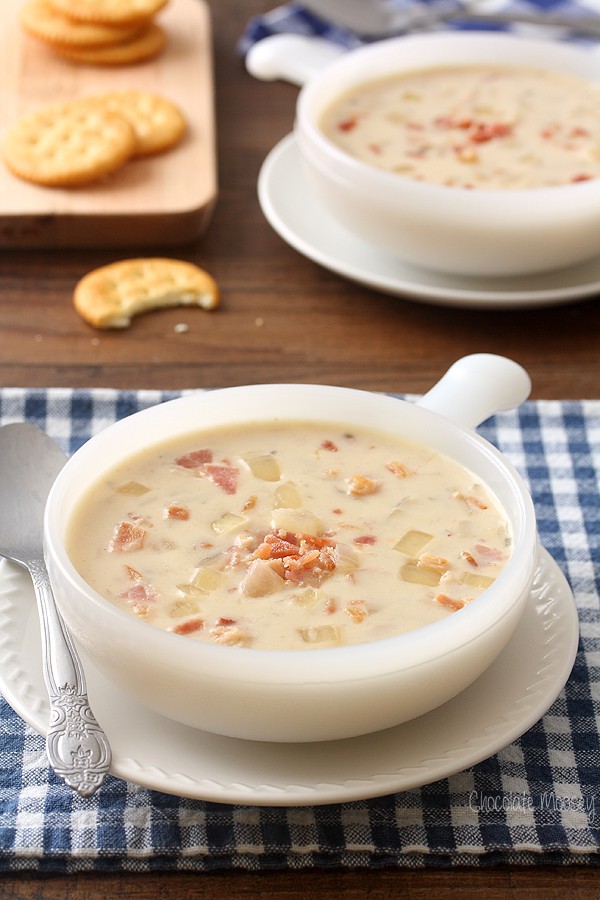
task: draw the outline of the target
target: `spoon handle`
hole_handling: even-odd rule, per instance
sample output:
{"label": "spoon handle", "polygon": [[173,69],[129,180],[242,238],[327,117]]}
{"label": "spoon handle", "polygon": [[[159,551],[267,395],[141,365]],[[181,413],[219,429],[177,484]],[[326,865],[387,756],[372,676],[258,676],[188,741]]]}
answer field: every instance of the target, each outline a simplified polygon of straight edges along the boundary
{"label": "spoon handle", "polygon": [[51,713],[46,743],[47,755],[52,768],[65,782],[82,796],[91,796],[101,784],[110,767],[111,751],[107,737],[99,725],[89,705],[84,672],[72,640],[58,612],[43,560],[33,560],[28,564],[36,596],[41,627],[43,671],[49,696]]}

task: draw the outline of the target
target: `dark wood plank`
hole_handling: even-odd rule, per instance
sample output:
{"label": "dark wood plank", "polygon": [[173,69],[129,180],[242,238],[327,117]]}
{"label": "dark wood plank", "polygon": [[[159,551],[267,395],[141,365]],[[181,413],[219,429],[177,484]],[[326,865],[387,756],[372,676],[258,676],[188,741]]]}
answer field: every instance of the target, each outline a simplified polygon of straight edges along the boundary
{"label": "dark wood plank", "polygon": [[448,900],[458,894],[462,900],[523,900],[562,900],[566,895],[572,900],[596,900],[599,891],[600,873],[596,868],[562,867],[483,869],[427,870],[386,869],[379,871],[364,871],[271,872],[267,873],[240,872],[134,875],[74,875],[69,878],[20,876],[0,885],[0,896],[6,900],[93,900],[113,900],[117,897],[145,900],[163,897],[166,891],[179,898],[222,900],[304,900],[308,897],[323,897],[329,900],[397,900],[401,897],[410,900],[427,900],[433,896],[441,900]]}

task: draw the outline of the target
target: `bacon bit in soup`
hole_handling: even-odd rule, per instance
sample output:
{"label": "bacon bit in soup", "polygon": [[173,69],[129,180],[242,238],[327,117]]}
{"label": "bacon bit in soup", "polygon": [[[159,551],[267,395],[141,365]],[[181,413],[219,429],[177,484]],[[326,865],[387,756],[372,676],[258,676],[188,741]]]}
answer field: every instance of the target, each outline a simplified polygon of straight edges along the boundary
{"label": "bacon bit in soup", "polygon": [[281,573],[284,579],[296,583],[318,584],[335,570],[335,543],[329,538],[322,538],[308,534],[279,531],[266,535],[263,541],[252,554],[255,561],[281,561],[282,565]]}
{"label": "bacon bit in soup", "polygon": [[464,599],[454,599],[445,594],[440,593],[434,597],[434,601],[453,612],[463,608],[469,601]]}
{"label": "bacon bit in soup", "polygon": [[478,563],[471,553],[467,551],[462,551],[460,555],[464,559],[465,559],[468,564],[474,567],[478,567]]}
{"label": "bacon bit in soup", "polygon": [[504,553],[497,549],[481,543],[475,545],[474,550],[481,560],[487,563],[494,562],[500,563],[504,561],[506,557]]}
{"label": "bacon bit in soup", "polygon": [[252,509],[256,506],[257,500],[256,495],[251,495],[242,507],[243,511],[248,511]]}
{"label": "bacon bit in soup", "polygon": [[153,523],[146,517],[134,512],[130,512],[128,515],[129,520],[130,520],[140,527],[150,528],[154,527]]}
{"label": "bacon bit in soup", "polygon": [[319,551],[315,549],[298,557],[286,557],[283,561],[285,579],[299,584],[318,584],[331,575],[335,568],[335,563],[331,553],[325,548]]}
{"label": "bacon bit in soup", "polygon": [[479,158],[477,152],[473,148],[462,145],[457,145],[454,149],[456,156],[460,162],[469,164],[477,162]]}
{"label": "bacon bit in soup", "polygon": [[121,597],[129,601],[135,601],[154,602],[159,597],[156,591],[153,587],[142,580],[143,581],[137,581],[135,585],[129,588],[120,594]]}
{"label": "bacon bit in soup", "polygon": [[347,479],[348,487],[347,491],[350,495],[357,496],[365,496],[373,494],[379,490],[379,482],[371,478],[360,475],[354,475]]}
{"label": "bacon bit in soup", "polygon": [[249,643],[250,639],[249,635],[236,625],[232,624],[216,624],[210,631],[210,639],[216,643],[231,646],[244,645]]}
{"label": "bacon bit in soup", "polygon": [[186,505],[173,503],[164,509],[163,513],[163,517],[167,519],[172,519],[185,521],[190,519],[190,509]]}
{"label": "bacon bit in soup", "polygon": [[354,129],[358,123],[357,117],[352,117],[339,122],[337,126],[340,131],[344,132],[348,132]]}
{"label": "bacon bit in soup", "polygon": [[416,564],[420,567],[428,569],[445,571],[448,567],[448,562],[445,558],[437,556],[438,557],[430,555],[432,554],[422,553]]}
{"label": "bacon bit in soup", "polygon": [[512,134],[512,125],[503,122],[491,123],[480,122],[475,125],[474,129],[468,137],[469,140],[475,143],[481,143],[490,141],[494,139],[508,136]]}
{"label": "bacon bit in soup", "polygon": [[354,543],[361,545],[374,545],[377,540],[376,536],[372,535],[365,535],[354,538]]}
{"label": "bacon bit in soup", "polygon": [[145,539],[147,535],[147,531],[136,525],[126,522],[121,522],[115,529],[113,536],[108,546],[108,552],[131,552],[143,549]]}
{"label": "bacon bit in soup", "polygon": [[336,599],[332,597],[328,597],[324,604],[323,608],[326,615],[332,615],[336,613],[338,608],[338,603]]}
{"label": "bacon bit in soup", "polygon": [[137,570],[127,565],[124,567],[127,575],[130,580],[137,581],[142,580],[143,576]]}
{"label": "bacon bit in soup", "polygon": [[338,446],[331,440],[324,440],[321,445],[321,449],[331,452],[338,452],[339,450]]}
{"label": "bacon bit in soup", "polygon": [[147,618],[150,614],[152,605],[157,601],[158,595],[155,589],[151,585],[139,580],[136,584],[119,594],[122,599],[126,600],[134,613],[141,618]]}
{"label": "bacon bit in soup", "polygon": [[394,475],[399,478],[406,478],[415,474],[405,465],[399,461],[393,461],[386,464],[386,468]]}
{"label": "bacon bit in soup", "polygon": [[334,544],[329,538],[322,538],[309,534],[278,531],[274,533],[268,533],[253,554],[255,558],[270,559],[301,555],[314,549],[333,548]]}
{"label": "bacon bit in soup", "polygon": [[475,496],[473,495],[465,495],[459,492],[455,492],[452,496],[456,499],[461,500],[468,506],[475,507],[479,509],[484,510],[488,508],[487,504]]}
{"label": "bacon bit in soup", "polygon": [[364,621],[368,614],[368,609],[364,600],[357,599],[349,602],[346,607],[345,611],[355,623],[359,624]]}
{"label": "bacon bit in soup", "polygon": [[209,449],[201,449],[189,453],[176,459],[176,464],[181,467],[188,469],[194,469],[203,467],[206,463],[211,463],[213,459],[213,452]]}
{"label": "bacon bit in soup", "polygon": [[204,620],[200,618],[194,618],[172,626],[168,628],[168,631],[180,635],[188,635],[203,629],[205,625]]}
{"label": "bacon bit in soup", "polygon": [[236,493],[239,470],[233,466],[220,464],[206,464],[204,467],[204,472],[211,482],[212,482],[226,493],[231,495]]}
{"label": "bacon bit in soup", "polygon": [[267,559],[282,558],[286,556],[298,554],[299,550],[298,544],[283,538],[278,534],[267,534],[264,540],[253,554],[254,558]]}

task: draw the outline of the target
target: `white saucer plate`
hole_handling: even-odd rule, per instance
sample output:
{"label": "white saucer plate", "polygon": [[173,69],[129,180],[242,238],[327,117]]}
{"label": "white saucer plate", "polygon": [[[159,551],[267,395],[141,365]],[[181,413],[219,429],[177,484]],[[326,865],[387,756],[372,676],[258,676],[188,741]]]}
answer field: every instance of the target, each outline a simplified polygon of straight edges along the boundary
{"label": "white saucer plate", "polygon": [[[114,687],[83,656],[92,706],[114,749],[111,774],[144,787],[199,800],[236,804],[272,806],[316,805],[353,801],[413,789],[456,773],[498,752],[535,724],[553,703],[566,682],[575,659],[579,628],[573,596],[566,580],[548,553],[542,548],[532,596],[519,629],[501,655],[476,683],[440,708],[416,720],[377,734],[340,741],[298,745],[250,742],[213,735],[180,725],[139,706]],[[31,582],[25,571],[4,560],[0,561],[0,691],[15,711],[41,735],[46,731],[50,711],[42,675],[40,635]]]}
{"label": "white saucer plate", "polygon": [[501,278],[463,277],[410,266],[399,259],[367,244],[342,227],[321,206],[304,178],[299,151],[293,135],[287,135],[268,155],[261,168],[258,181],[259,202],[266,219],[283,240],[304,256],[327,269],[380,292],[426,303],[458,307],[503,309],[536,307],[562,304],[588,298],[600,293],[600,257],[579,265],[540,275]]}

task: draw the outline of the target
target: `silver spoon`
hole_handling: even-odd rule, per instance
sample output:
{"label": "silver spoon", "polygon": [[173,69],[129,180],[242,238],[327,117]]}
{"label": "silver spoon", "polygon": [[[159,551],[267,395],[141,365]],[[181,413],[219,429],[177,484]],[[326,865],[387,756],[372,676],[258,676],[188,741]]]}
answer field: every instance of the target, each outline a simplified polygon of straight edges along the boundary
{"label": "silver spoon", "polygon": [[107,738],[92,713],[87,696],[84,672],[75,648],[57,609],[44,562],[42,537],[44,508],[51,485],[66,461],[66,455],[42,430],[25,423],[15,423],[0,428],[0,555],[26,568],[31,574],[40,618],[44,677],[50,700],[50,719],[46,743],[47,755],[52,768],[65,782],[82,796],[91,796],[101,784],[110,767],[111,753]]}

